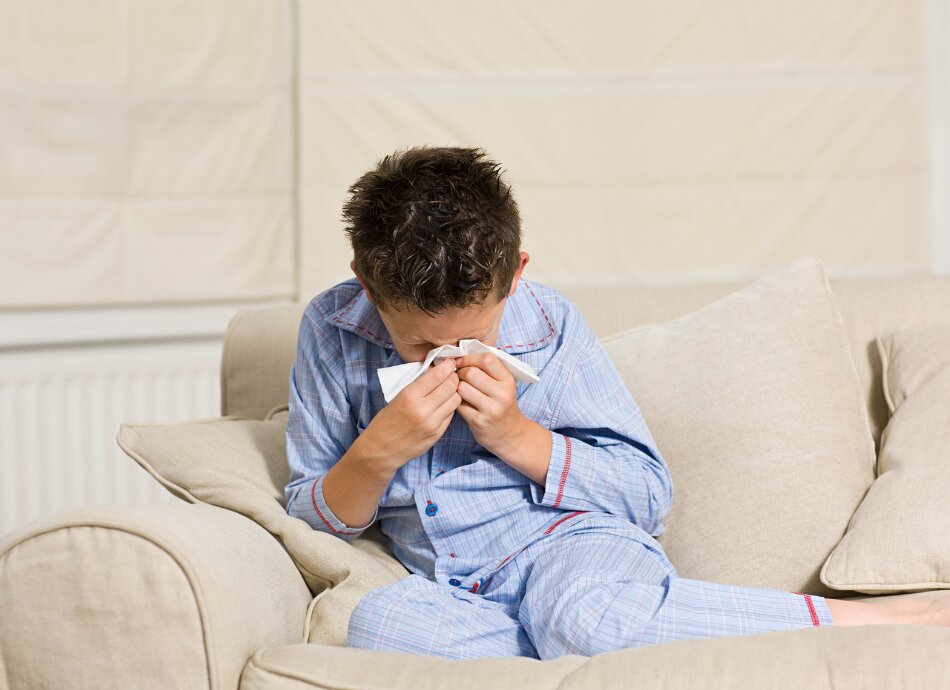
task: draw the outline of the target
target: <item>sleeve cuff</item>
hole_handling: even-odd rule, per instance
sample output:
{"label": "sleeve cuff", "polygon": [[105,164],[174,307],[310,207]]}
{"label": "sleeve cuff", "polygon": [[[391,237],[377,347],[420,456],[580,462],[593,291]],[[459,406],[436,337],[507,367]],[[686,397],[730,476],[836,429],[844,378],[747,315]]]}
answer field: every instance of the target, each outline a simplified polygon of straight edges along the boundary
{"label": "sleeve cuff", "polygon": [[570,472],[572,449],[572,444],[569,438],[561,434],[552,431],[552,447],[544,486],[542,487],[534,481],[530,484],[533,500],[537,504],[553,507],[559,507],[562,500],[567,479]]}
{"label": "sleeve cuff", "polygon": [[325,474],[313,482],[310,492],[310,499],[309,506],[313,514],[314,519],[311,523],[317,525],[336,535],[349,541],[357,537],[375,522],[378,516],[379,507],[377,506],[373,516],[366,525],[358,527],[351,527],[342,522],[332,511],[325,501],[322,490]]}

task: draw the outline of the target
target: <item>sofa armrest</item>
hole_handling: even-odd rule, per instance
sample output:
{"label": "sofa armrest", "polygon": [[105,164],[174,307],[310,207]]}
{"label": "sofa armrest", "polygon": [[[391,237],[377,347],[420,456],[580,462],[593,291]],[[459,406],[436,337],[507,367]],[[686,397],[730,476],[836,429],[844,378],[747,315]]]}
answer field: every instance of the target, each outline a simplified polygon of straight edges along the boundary
{"label": "sofa armrest", "polygon": [[146,506],[122,505],[91,506],[61,512],[35,521],[6,535],[0,542],[0,689],[64,687],[76,688],[238,688],[240,674],[248,658],[261,647],[302,642],[307,608],[313,597],[295,565],[280,544],[263,527],[235,512],[205,504],[174,503]]}

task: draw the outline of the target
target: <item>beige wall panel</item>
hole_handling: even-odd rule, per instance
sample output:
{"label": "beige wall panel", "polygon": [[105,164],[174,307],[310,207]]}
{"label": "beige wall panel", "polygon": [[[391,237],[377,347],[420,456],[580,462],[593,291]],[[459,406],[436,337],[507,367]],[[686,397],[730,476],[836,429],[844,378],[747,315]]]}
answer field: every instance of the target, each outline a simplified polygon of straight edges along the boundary
{"label": "beige wall panel", "polygon": [[128,0],[129,44],[129,78],[132,85],[139,88],[178,87],[204,90],[210,88],[268,88],[284,92],[289,78],[288,68],[290,49],[287,40],[287,0]]}
{"label": "beige wall panel", "polygon": [[352,258],[352,251],[343,232],[343,225],[339,215],[345,198],[347,183],[331,185],[312,185],[300,197],[301,234],[300,239],[300,299],[305,300],[334,283],[353,276],[348,264]]}
{"label": "beige wall panel", "polygon": [[654,281],[740,279],[805,253],[819,255],[835,273],[927,270],[929,264],[926,208],[927,158],[924,11],[923,0],[833,0],[660,3],[644,0],[594,2],[507,0],[455,3],[300,0],[300,181],[302,291],[309,294],[349,274],[339,215],[347,185],[380,157],[397,148],[423,143],[482,146],[507,169],[521,204],[535,274],[558,280],[650,279]]}
{"label": "beige wall panel", "polygon": [[[524,223],[524,248],[531,256],[527,275],[541,281],[564,283],[599,283],[634,279],[652,282],[728,281],[744,279],[752,266],[760,270],[777,269],[796,256],[811,255],[822,257],[830,274],[896,273],[926,271],[929,254],[926,206],[926,175],[793,182],[767,181],[691,185],[617,186],[522,185],[516,192]],[[331,185],[314,190],[303,202],[303,219],[324,218],[324,223],[306,223],[303,237],[302,294],[311,296],[334,282],[352,276],[347,264],[352,256],[338,219],[344,186]]]}
{"label": "beige wall panel", "polygon": [[18,41],[20,56],[20,72],[26,84],[33,86],[122,86],[125,74],[125,1],[119,0],[21,0],[21,34]]}
{"label": "beige wall panel", "polygon": [[571,1],[485,0],[475,3],[436,3],[425,0],[382,2],[375,0],[300,0],[301,75],[304,80],[317,77],[333,80],[355,77],[417,78],[530,77],[536,79],[556,78],[565,72],[596,72],[603,77],[629,73],[631,69],[674,71],[694,66],[701,75],[719,68],[768,69],[791,65],[798,70],[833,64],[840,67],[923,60],[923,0],[718,0],[714,2],[657,2],[653,0],[618,0],[583,3]]}
{"label": "beige wall panel", "polygon": [[18,227],[22,234],[0,233],[0,291],[7,307],[98,305],[201,300],[255,299],[261,297],[291,297],[291,257],[288,206],[284,200],[240,200],[131,201],[122,203],[80,201],[0,201],[0,227]]}
{"label": "beige wall panel", "polygon": [[186,88],[261,87],[283,89],[288,79],[288,58],[286,0],[0,0],[0,83],[18,76],[30,87],[68,86],[129,88],[153,91],[158,88],[182,87]]}
{"label": "beige wall panel", "polygon": [[130,104],[129,163],[128,191],[135,195],[150,196],[175,194],[231,194],[247,198],[263,195],[284,198],[291,184],[290,171],[289,102],[285,94],[227,97],[205,100],[148,100]]}
{"label": "beige wall panel", "polygon": [[[304,293],[350,273],[339,217],[347,186],[379,157],[395,149],[419,143],[483,146],[505,167],[521,205],[528,240],[537,241],[532,231],[544,227],[543,244],[535,244],[533,271],[550,279],[739,279],[751,269],[781,264],[805,252],[822,256],[832,271],[927,269],[926,160],[923,82],[913,74],[905,77],[783,84],[720,90],[658,88],[596,93],[567,89],[310,89],[301,94],[301,170],[302,278]],[[606,271],[602,263],[605,250],[613,256]],[[855,248],[870,239],[874,246]]]}
{"label": "beige wall panel", "polygon": [[0,89],[5,84],[12,83],[17,79],[19,72],[19,45],[21,33],[22,10],[20,6],[20,0],[0,0]]}
{"label": "beige wall panel", "polygon": [[863,83],[778,85],[770,89],[748,88],[721,92],[698,89],[655,89],[591,93],[578,89],[516,89],[365,90],[333,89],[304,91],[301,96],[301,187],[304,194],[311,183],[348,181],[394,147],[414,144],[458,142],[484,146],[520,181],[588,184],[594,182],[652,183],[754,178],[884,174],[893,171],[914,172],[926,169],[925,84],[917,77]]}
{"label": "beige wall panel", "polygon": [[0,238],[10,269],[0,273],[0,306],[49,306],[237,300],[293,295],[291,77],[288,2],[277,0],[0,0],[0,37],[9,39],[0,52]]}
{"label": "beige wall panel", "polygon": [[130,300],[143,300],[160,289],[171,300],[199,299],[203,300],[244,299],[291,296],[291,241],[287,231],[289,208],[283,199],[239,199],[222,200],[162,202],[139,202],[127,205],[125,215],[127,232],[124,248],[126,253],[121,268],[126,279],[124,295]]}
{"label": "beige wall panel", "polygon": [[122,239],[120,220],[121,208],[107,201],[59,201],[52,203],[47,199],[16,201],[0,199],[0,229],[17,228],[17,233],[0,231],[0,291],[4,306],[31,306],[48,303],[71,304],[77,298],[80,304],[111,300],[120,291],[121,283]]}
{"label": "beige wall panel", "polygon": [[739,281],[751,274],[751,266],[763,271],[779,268],[793,258],[805,255],[820,256],[830,274],[895,273],[925,271],[930,250],[926,228],[926,179],[923,175],[904,178],[837,179],[792,183],[785,181],[643,188],[572,189],[525,186],[518,195],[525,222],[524,248],[532,256],[529,274],[538,280],[568,284],[642,280],[650,282]]}
{"label": "beige wall panel", "polygon": [[[0,132],[3,138],[0,147],[0,198],[21,197],[44,198],[74,198],[113,197],[124,189],[127,173],[128,124],[125,101],[112,97],[53,94],[47,95],[13,94],[0,90]],[[0,232],[9,232],[11,228],[0,228]]]}

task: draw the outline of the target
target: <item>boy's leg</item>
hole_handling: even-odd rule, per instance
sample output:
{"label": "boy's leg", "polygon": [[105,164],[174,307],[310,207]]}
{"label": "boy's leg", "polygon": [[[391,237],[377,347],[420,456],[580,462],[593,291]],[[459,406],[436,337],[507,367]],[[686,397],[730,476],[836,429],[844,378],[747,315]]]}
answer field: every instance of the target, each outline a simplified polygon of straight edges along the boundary
{"label": "boy's leg", "polygon": [[568,654],[593,655],[602,652],[681,639],[754,634],[770,631],[832,624],[831,614],[824,598],[774,589],[737,586],[678,577],[664,554],[628,536],[597,532],[580,532],[559,537],[559,543],[539,551],[531,569],[520,611],[520,619],[542,660]]}
{"label": "boy's leg", "polygon": [[518,656],[539,658],[518,619],[517,607],[487,600],[479,595],[435,582],[416,574],[412,574],[398,582],[369,592],[362,597],[353,611],[348,626],[348,646],[369,649],[438,656],[453,659]]}

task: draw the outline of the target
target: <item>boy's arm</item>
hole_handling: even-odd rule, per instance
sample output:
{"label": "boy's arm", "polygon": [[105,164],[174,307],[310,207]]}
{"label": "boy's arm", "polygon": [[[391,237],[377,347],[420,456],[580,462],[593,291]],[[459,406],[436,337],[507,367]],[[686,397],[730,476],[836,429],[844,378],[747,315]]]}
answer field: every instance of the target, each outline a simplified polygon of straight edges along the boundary
{"label": "boy's arm", "polygon": [[671,510],[673,493],[671,476],[635,401],[598,340],[592,336],[563,391],[554,416],[551,433],[551,448],[543,483],[531,483],[531,493],[535,503],[570,510],[599,510],[625,517],[655,537],[663,533],[662,521]]}
{"label": "boy's arm", "polygon": [[[352,419],[344,385],[342,351],[338,340],[328,324],[308,306],[301,321],[295,361],[290,373],[289,416],[286,431],[287,460],[292,474],[285,488],[286,510],[292,516],[304,520],[314,529],[332,534],[348,542],[355,539],[374,522],[378,514],[378,503],[392,476],[374,472],[369,464],[360,461],[357,429]],[[329,476],[332,484],[324,491],[324,482]]]}

